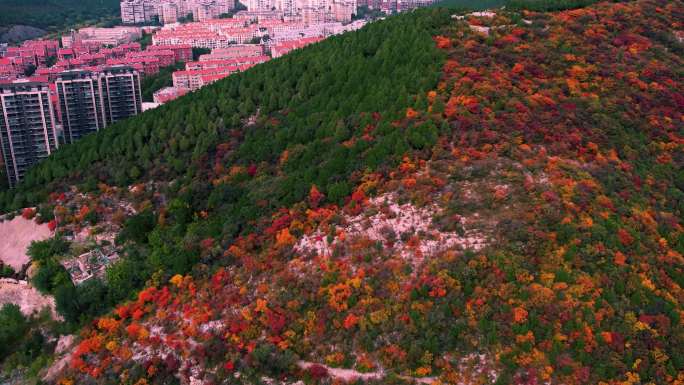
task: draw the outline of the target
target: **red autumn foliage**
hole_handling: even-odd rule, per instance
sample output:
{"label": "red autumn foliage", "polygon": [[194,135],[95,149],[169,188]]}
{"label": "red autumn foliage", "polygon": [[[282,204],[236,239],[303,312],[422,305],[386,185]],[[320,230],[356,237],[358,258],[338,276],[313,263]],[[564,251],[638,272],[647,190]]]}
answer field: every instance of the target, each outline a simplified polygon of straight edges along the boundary
{"label": "red autumn foliage", "polygon": [[451,39],[447,37],[439,35],[434,38],[436,42],[437,48],[442,49],[446,49],[451,48],[452,44]]}
{"label": "red autumn foliage", "polygon": [[229,278],[230,276],[228,272],[223,268],[220,268],[212,277],[212,287],[216,289],[220,289]]}
{"label": "red autumn foliage", "polygon": [[32,219],[35,215],[36,213],[36,209],[34,208],[26,208],[22,210],[22,217],[27,220],[28,220]]}
{"label": "red autumn foliage", "polygon": [[132,314],[132,318],[135,320],[140,320],[143,316],[145,313],[144,311],[140,309],[136,309]]}
{"label": "red autumn foliage", "polygon": [[256,175],[257,171],[257,166],[254,164],[250,164],[247,169],[247,172],[250,177],[254,177]]}
{"label": "red autumn foliage", "polygon": [[267,313],[268,321],[268,325],[270,329],[273,334],[279,334],[286,325],[286,320],[285,316],[281,314],[274,311],[268,310]]}
{"label": "red autumn foliage", "polygon": [[343,323],[344,328],[346,329],[350,329],[354,327],[358,323],[359,319],[358,317],[352,314],[349,314],[345,319]]}
{"label": "red autumn foliage", "polygon": [[119,316],[120,319],[124,319],[128,317],[130,314],[130,306],[128,305],[121,305],[115,309],[115,313]]}
{"label": "red autumn foliage", "polygon": [[90,208],[87,206],[82,206],[79,211],[78,216],[81,218],[85,217],[86,215],[90,213]]}
{"label": "red autumn foliage", "polygon": [[365,193],[362,189],[358,189],[353,192],[350,199],[358,204],[361,204],[367,199]]}
{"label": "red autumn foliage", "polygon": [[514,322],[518,323],[522,323],[526,321],[527,319],[528,313],[525,309],[520,307],[517,307],[513,309],[513,318]]}
{"label": "red autumn foliage", "polygon": [[309,375],[315,380],[319,380],[328,377],[329,373],[327,368],[321,365],[315,364],[311,365],[308,369]]}
{"label": "red autumn foliage", "polygon": [[273,220],[272,225],[265,229],[265,233],[270,235],[274,235],[279,231],[289,226],[292,221],[292,218],[286,210],[282,210],[280,216]]}
{"label": "red autumn foliage", "polygon": [[131,324],[127,326],[125,330],[130,338],[136,339],[141,329],[141,328],[140,324],[136,323],[131,323]]}
{"label": "red autumn foliage", "polygon": [[[450,372],[459,352],[442,344],[415,369],[420,352],[412,349],[424,335],[425,320],[446,318],[447,322],[430,322],[430,334],[449,337],[452,319],[463,326],[462,336],[477,336],[495,329],[500,338],[484,361],[499,366],[504,355],[515,367],[510,383],[616,383],[637,374],[655,383],[671,383],[676,373],[670,369],[678,348],[678,335],[668,331],[678,327],[680,308],[673,274],[679,273],[680,253],[672,246],[681,230],[681,221],[664,203],[672,182],[648,170],[639,175],[629,163],[642,156],[647,161],[662,161],[664,173],[672,172],[682,140],[675,129],[681,120],[676,108],[678,83],[662,62],[673,62],[663,49],[659,61],[647,52],[643,61],[630,52],[646,46],[637,40],[625,44],[618,59],[609,42],[637,21],[638,1],[616,5],[618,17],[607,14],[614,4],[556,14],[528,14],[535,27],[512,26],[502,14],[491,20],[473,17],[481,25],[493,26],[490,39],[470,36],[465,22],[441,33],[452,35],[444,77],[428,101],[441,104],[453,98],[453,117],[444,119],[453,129],[448,138],[440,137],[430,154],[407,154],[405,162],[373,185],[360,175],[353,176],[359,186],[347,208],[299,204],[258,222],[259,233],[238,237],[227,254],[240,259],[226,274],[223,269],[187,284],[166,286],[126,308],[120,326],[98,331],[106,343],[114,339],[122,345],[113,351],[95,350],[73,361],[92,376],[119,375],[129,359],[107,360],[125,349],[178,350],[178,357],[192,357],[200,364],[175,363],[168,368],[187,378],[190,368],[212,374],[235,370],[233,362],[251,364],[249,354],[265,341],[282,350],[321,347],[303,360],[325,359],[328,365],[340,365],[347,360],[358,370],[371,370],[366,356],[394,372],[422,376],[438,375],[451,384]],[[391,211],[366,198],[367,191],[375,195],[391,193],[433,213],[435,233],[407,232],[373,243],[349,227],[350,207],[368,209],[360,227],[369,226],[377,212]],[[423,256],[415,249],[445,242],[444,233],[462,230],[452,225],[483,210],[447,207],[466,186],[472,199],[483,198],[494,212],[466,229],[474,231],[491,219],[502,226],[487,247],[468,256],[457,247]],[[649,120],[639,127],[651,141],[652,154],[609,147],[586,108],[587,103],[611,117],[614,91],[621,96],[645,86],[649,89],[633,98],[634,108],[620,109],[621,121]],[[291,245],[295,239],[334,240],[335,248],[331,254],[279,248],[271,242],[277,233],[281,244]],[[380,344],[374,352],[362,353],[355,328],[359,325],[377,330]],[[147,329],[133,330],[133,341],[126,340],[127,325],[143,311],[139,325],[163,327],[163,337],[147,336]],[[497,242],[508,240],[508,232],[527,236],[521,247],[499,255]],[[615,277],[625,278],[618,303],[603,293],[615,285]],[[636,300],[660,306],[629,306],[642,325],[626,314],[624,304],[636,293]],[[554,50],[555,44],[546,44],[548,35],[558,42],[572,42],[572,55]],[[391,249],[395,243],[411,246],[408,259]],[[451,178],[469,167],[483,171],[483,179],[465,174]],[[308,368],[312,377],[329,375],[327,367]],[[163,364],[141,364],[151,377]],[[592,370],[596,361],[613,373],[607,380],[601,370]],[[636,206],[648,206],[643,214],[635,210],[633,198],[641,198]],[[606,220],[624,232],[605,231]],[[332,355],[321,357],[317,353],[330,351],[329,341],[335,341]],[[667,1],[647,0],[667,10]],[[604,185],[605,175],[622,183]],[[598,49],[586,41],[600,41],[605,40]],[[221,346],[220,352],[211,351],[215,342]],[[214,321],[226,326],[217,331]],[[648,298],[658,296],[659,305]],[[641,295],[648,289],[656,295]],[[254,301],[263,301],[256,311]]]}
{"label": "red autumn foliage", "polygon": [[205,238],[200,242],[200,246],[203,250],[207,250],[211,249],[214,245],[214,239],[212,238]]}
{"label": "red autumn foliage", "polygon": [[617,233],[618,238],[622,244],[622,245],[627,246],[631,245],[633,243],[634,239],[631,234],[624,229],[619,229]]}
{"label": "red autumn foliage", "polygon": [[319,191],[315,185],[312,185],[310,190],[309,193],[309,203],[312,208],[318,208],[319,204],[323,200],[325,196]]}
{"label": "red autumn foliage", "polygon": [[65,200],[66,199],[66,195],[63,193],[59,193],[51,192],[49,196],[49,201],[52,202],[60,202]]}
{"label": "red autumn foliage", "polygon": [[157,290],[156,287],[150,287],[146,289],[141,291],[138,296],[138,301],[142,303],[153,301],[154,298]]}
{"label": "red autumn foliage", "polygon": [[417,182],[415,178],[406,178],[402,180],[402,185],[406,188],[413,188],[416,184]]}

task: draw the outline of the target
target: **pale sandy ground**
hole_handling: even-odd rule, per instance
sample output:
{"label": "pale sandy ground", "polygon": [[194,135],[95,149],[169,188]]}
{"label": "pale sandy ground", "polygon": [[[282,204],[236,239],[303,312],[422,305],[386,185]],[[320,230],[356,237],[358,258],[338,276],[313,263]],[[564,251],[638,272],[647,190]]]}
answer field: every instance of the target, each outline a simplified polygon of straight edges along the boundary
{"label": "pale sandy ground", "polygon": [[57,313],[55,307],[55,302],[53,297],[41,294],[38,290],[29,285],[26,281],[22,281],[11,279],[0,279],[0,307],[7,303],[13,303],[19,306],[23,314],[30,315],[39,312],[46,307],[50,309],[53,318],[58,319],[60,318]]}
{"label": "pale sandy ground", "polygon": [[55,360],[45,373],[43,377],[43,381],[50,382],[55,382],[63,370],[66,369],[70,361],[74,348],[76,340],[74,335],[64,335],[59,338],[55,351]]}
{"label": "pale sandy ground", "polygon": [[16,216],[13,220],[0,223],[0,260],[9,265],[16,271],[20,271],[24,264],[29,262],[29,258],[26,254],[26,249],[32,241],[44,240],[50,237],[52,233],[46,224],[39,225],[32,220],[27,220],[20,216]]}
{"label": "pale sandy ground", "polygon": [[[368,207],[375,207],[379,213],[368,217],[363,213],[353,217],[345,216],[346,223],[341,227],[345,234],[344,240],[352,240],[356,238],[364,238],[376,241],[387,242],[387,230],[392,230],[397,238],[393,243],[393,253],[412,263],[416,269],[425,257],[431,257],[445,250],[458,247],[478,251],[486,246],[486,239],[483,233],[476,230],[469,230],[462,236],[455,232],[443,232],[434,227],[432,219],[434,215],[440,213],[442,209],[436,205],[417,207],[410,203],[399,205],[396,194],[384,194],[369,200]],[[318,230],[312,234],[303,236],[294,247],[295,251],[300,252],[314,251],[317,255],[331,256],[336,245],[345,242],[337,235],[330,244],[325,234]],[[406,232],[411,235],[425,234],[430,236],[423,236],[416,247],[410,247],[407,242],[401,241],[401,235]],[[388,207],[386,211],[380,210],[384,204]],[[462,218],[461,223],[465,225],[466,219]]]}
{"label": "pale sandy ground", "polygon": [[363,373],[350,369],[333,368],[325,365],[304,361],[298,361],[296,365],[305,370],[310,368],[311,366],[316,365],[324,367],[327,371],[329,376],[337,380],[341,380],[345,382],[352,382],[360,379],[365,381],[370,380],[378,380],[385,377],[385,373],[382,371]]}
{"label": "pale sandy ground", "polygon": [[[312,366],[316,365],[324,367],[331,378],[335,380],[340,380],[345,383],[351,383],[360,379],[364,381],[373,380],[380,380],[384,378],[386,374],[383,370],[372,372],[364,373],[349,369],[334,368],[321,364],[304,361],[298,361],[297,364],[302,369],[308,369]],[[411,381],[416,384],[420,384],[429,385],[436,381],[437,377],[417,377],[399,376],[399,377],[408,381]]]}

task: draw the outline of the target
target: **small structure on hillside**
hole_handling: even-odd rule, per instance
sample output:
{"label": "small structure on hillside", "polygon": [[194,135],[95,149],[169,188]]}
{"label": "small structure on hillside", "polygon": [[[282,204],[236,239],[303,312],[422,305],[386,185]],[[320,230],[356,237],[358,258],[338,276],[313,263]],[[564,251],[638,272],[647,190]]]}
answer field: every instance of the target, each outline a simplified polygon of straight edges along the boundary
{"label": "small structure on hillside", "polygon": [[103,278],[107,267],[112,263],[119,258],[118,254],[114,248],[110,246],[106,246],[101,248],[96,248],[77,257],[63,261],[62,264],[69,273],[74,284],[78,285],[94,277]]}

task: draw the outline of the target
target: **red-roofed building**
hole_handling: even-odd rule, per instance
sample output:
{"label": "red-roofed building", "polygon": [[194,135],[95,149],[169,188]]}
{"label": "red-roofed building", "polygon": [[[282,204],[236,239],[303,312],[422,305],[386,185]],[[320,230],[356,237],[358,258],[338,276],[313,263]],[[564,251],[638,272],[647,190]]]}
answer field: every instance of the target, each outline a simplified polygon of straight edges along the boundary
{"label": "red-roofed building", "polygon": [[186,88],[193,91],[198,89],[207,84],[205,80],[212,82],[219,79],[218,75],[226,75],[224,77],[239,72],[243,71],[254,65],[244,65],[242,66],[233,66],[217,68],[212,68],[196,70],[177,71],[172,74],[174,87],[179,88]]}
{"label": "red-roofed building", "polygon": [[201,87],[212,83],[219,80],[227,77],[231,75],[230,73],[222,73],[220,74],[215,74],[203,75],[200,77],[201,83]]}
{"label": "red-roofed building", "polygon": [[56,40],[28,40],[21,45],[24,47],[33,49],[36,54],[42,53],[45,56],[55,56],[59,47],[59,42]]}
{"label": "red-roofed building", "polygon": [[137,52],[131,52],[126,55],[126,58],[129,59],[150,58],[157,59],[161,68],[166,66],[173,65],[175,61],[175,55],[173,51],[169,50],[155,50],[149,51],[145,51]]}
{"label": "red-roofed building", "polygon": [[55,66],[52,67],[48,68],[44,67],[38,68],[35,73],[35,75],[40,76],[44,76],[48,78],[48,82],[53,82],[57,77],[60,72],[63,70]]}
{"label": "red-roofed building", "polygon": [[276,44],[271,47],[271,57],[275,58],[279,57],[293,50],[305,47],[306,46],[323,40],[323,37],[310,37],[296,40],[284,41],[280,42]]}
{"label": "red-roofed building", "polygon": [[162,104],[175,99],[188,93],[190,89],[184,88],[170,87],[166,87],[156,91],[153,95],[153,102]]}
{"label": "red-roofed building", "polygon": [[[21,56],[26,58],[33,57],[34,64],[38,66],[45,65],[49,56],[55,56],[57,52],[59,45],[57,40],[28,40],[23,43],[21,47],[12,47],[10,48],[17,49],[22,52]],[[8,49],[11,55],[12,49]]]}
{"label": "red-roofed building", "polygon": [[127,65],[132,66],[137,69],[141,68],[143,70],[139,70],[147,76],[157,74],[160,68],[160,63],[158,58],[152,57],[127,57],[123,59],[108,59],[106,63],[108,66],[121,65]]}
{"label": "red-roofed building", "polygon": [[104,53],[97,53],[93,54],[87,53],[86,54],[80,55],[76,58],[80,63],[82,65],[103,65],[106,63],[107,57]]}
{"label": "red-roofed building", "polygon": [[36,57],[35,53],[32,48],[18,47],[8,47],[5,56],[12,58],[19,58],[22,64],[25,68],[31,65],[38,66],[38,61]]}
{"label": "red-roofed building", "polygon": [[222,60],[231,59],[242,57],[260,56],[264,55],[263,47],[259,44],[237,44],[239,45],[234,45],[224,48],[216,48],[209,54],[200,55],[199,60],[200,61]]}
{"label": "red-roofed building", "polygon": [[256,56],[254,57],[244,57],[231,59],[219,60],[213,60],[193,62],[186,63],[186,70],[194,70],[225,67],[232,66],[238,66],[248,64],[253,65],[265,62],[271,59],[269,56]]}
{"label": "red-roofed building", "polygon": [[15,57],[5,57],[0,59],[0,80],[13,80],[17,78],[23,74],[23,64],[21,58]]}
{"label": "red-roofed building", "polygon": [[181,62],[179,61],[187,62],[192,60],[192,46],[188,44],[178,44],[176,45],[154,45],[147,47],[147,51],[153,51],[160,50],[165,51],[169,50],[173,52],[175,56],[175,62]]}
{"label": "red-roofed building", "polygon": [[64,49],[59,49],[57,53],[57,56],[59,60],[66,60],[74,58],[76,55],[73,49],[69,48],[62,48]]}

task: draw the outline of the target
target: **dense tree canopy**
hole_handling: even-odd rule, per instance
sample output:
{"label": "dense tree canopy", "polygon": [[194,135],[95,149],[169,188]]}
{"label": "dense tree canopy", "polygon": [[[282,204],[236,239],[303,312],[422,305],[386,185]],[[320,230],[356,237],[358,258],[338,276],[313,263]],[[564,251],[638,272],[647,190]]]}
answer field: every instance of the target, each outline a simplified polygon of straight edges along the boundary
{"label": "dense tree canopy", "polygon": [[16,25],[26,25],[50,31],[58,31],[87,22],[94,23],[102,21],[112,21],[117,19],[119,15],[119,0],[87,0],[83,1],[75,0],[3,0],[0,4],[0,27],[6,27]]}
{"label": "dense tree canopy", "polygon": [[24,316],[21,312],[19,306],[12,304],[4,304],[0,310],[0,358],[4,358],[7,354],[12,353],[16,346],[16,343],[21,340],[28,327],[27,322]]}

